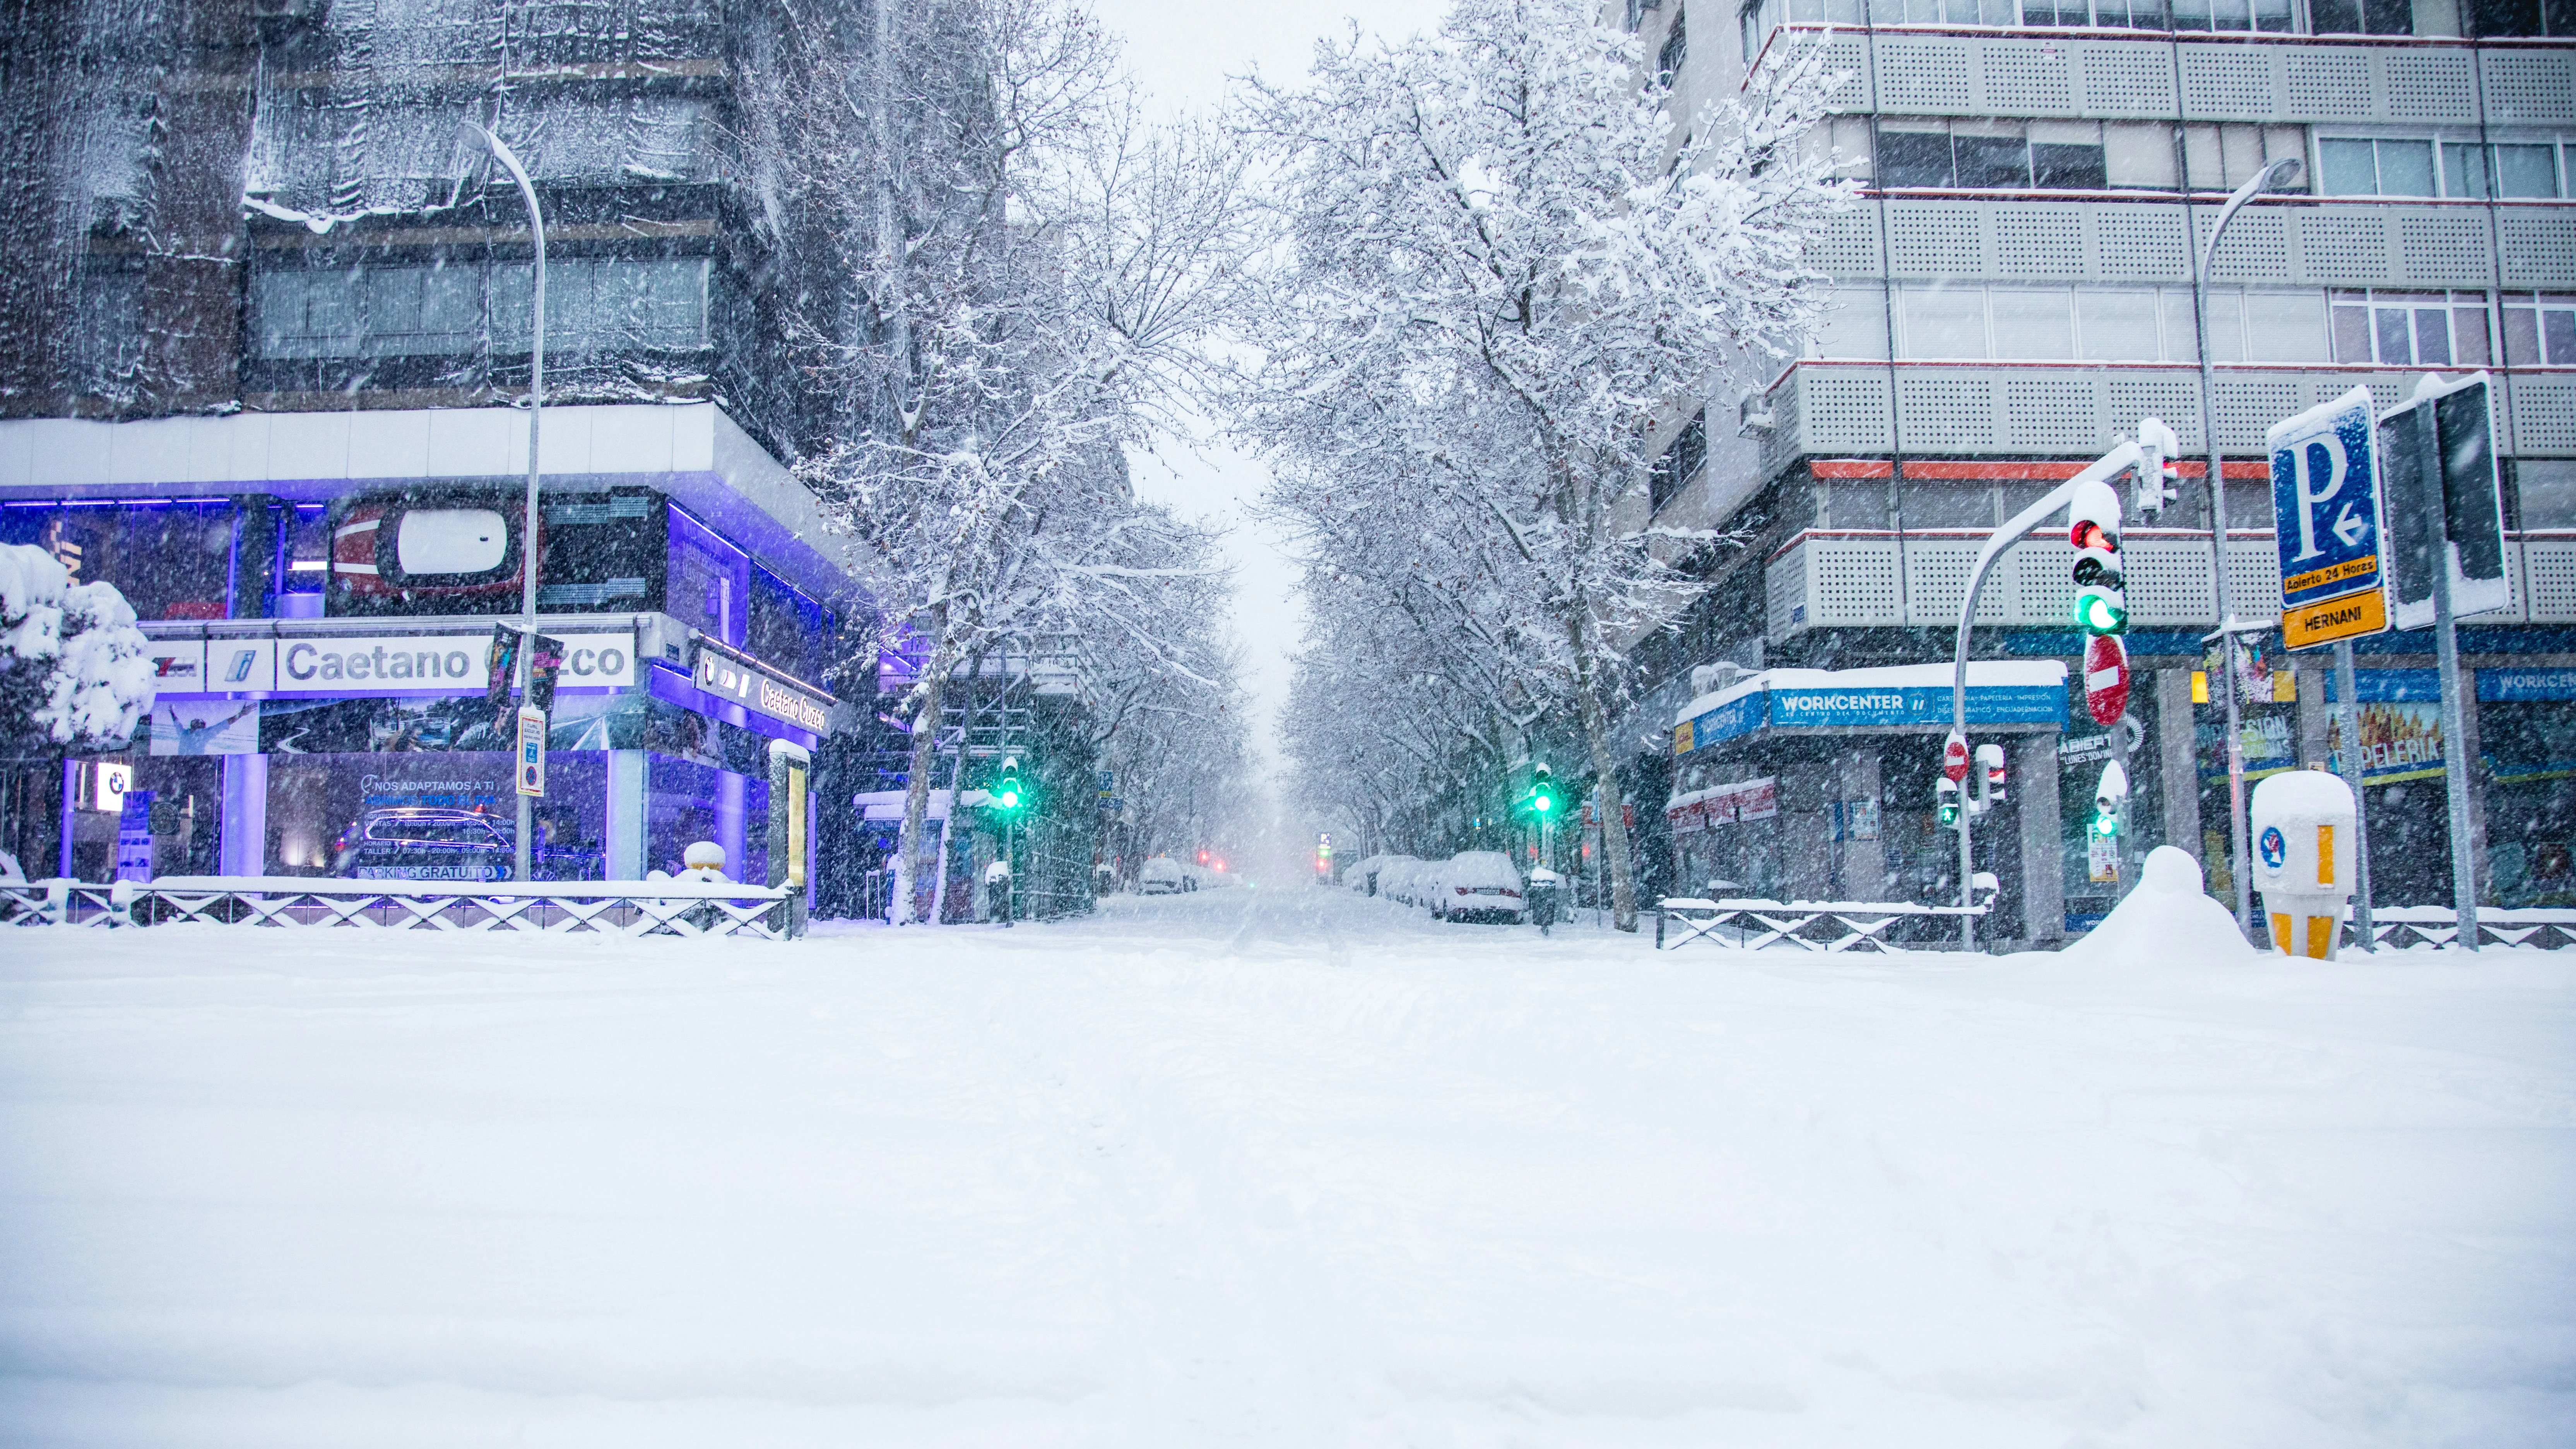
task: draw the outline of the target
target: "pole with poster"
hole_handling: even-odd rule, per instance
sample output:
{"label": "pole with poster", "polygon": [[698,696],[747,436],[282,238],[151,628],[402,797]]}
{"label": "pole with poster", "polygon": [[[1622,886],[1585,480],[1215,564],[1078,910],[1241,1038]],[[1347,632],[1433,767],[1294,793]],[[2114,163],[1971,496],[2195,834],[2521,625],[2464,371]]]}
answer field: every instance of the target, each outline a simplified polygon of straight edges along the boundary
{"label": "pole with poster", "polygon": [[2379,416],[2387,481],[2387,508],[2393,545],[2393,617],[2398,629],[2434,627],[2446,758],[2445,779],[2458,945],[2476,951],[2479,941],[2470,795],[2475,762],[2465,757],[2465,683],[2458,660],[2457,618],[2505,608],[2512,597],[2504,559],[2500,490],[2494,451],[2490,375],[2480,372],[2450,385],[2425,374],[2410,402]]}
{"label": "pole with poster", "polygon": [[772,740],[769,746],[769,801],[767,839],[768,885],[788,891],[781,934],[792,939],[805,935],[808,915],[807,887],[810,840],[808,803],[812,755],[803,747],[785,740]]}
{"label": "pole with poster", "polygon": [[2367,389],[2356,387],[2340,397],[2276,424],[2266,433],[2282,588],[2281,625],[2285,646],[2294,651],[2332,645],[2341,738],[2341,773],[2356,802],[2354,911],[2357,942],[2366,951],[2375,951],[2353,639],[2382,633],[2391,626],[2382,469],[2379,464],[2374,403]]}

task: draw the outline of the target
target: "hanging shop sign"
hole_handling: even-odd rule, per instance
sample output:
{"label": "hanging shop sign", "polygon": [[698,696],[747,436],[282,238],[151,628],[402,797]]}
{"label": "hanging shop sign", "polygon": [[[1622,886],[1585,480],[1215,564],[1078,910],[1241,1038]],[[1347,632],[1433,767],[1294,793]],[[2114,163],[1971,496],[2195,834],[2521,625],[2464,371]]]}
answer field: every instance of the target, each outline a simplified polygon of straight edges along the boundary
{"label": "hanging shop sign", "polygon": [[694,682],[699,690],[773,719],[818,734],[826,730],[834,698],[796,682],[730,648],[706,639],[699,641]]}
{"label": "hanging shop sign", "polygon": [[[490,635],[477,634],[315,636],[277,639],[275,693],[366,695],[406,691],[480,692],[487,684]],[[563,634],[562,684],[569,687],[625,688],[635,683],[634,634],[630,631]]]}

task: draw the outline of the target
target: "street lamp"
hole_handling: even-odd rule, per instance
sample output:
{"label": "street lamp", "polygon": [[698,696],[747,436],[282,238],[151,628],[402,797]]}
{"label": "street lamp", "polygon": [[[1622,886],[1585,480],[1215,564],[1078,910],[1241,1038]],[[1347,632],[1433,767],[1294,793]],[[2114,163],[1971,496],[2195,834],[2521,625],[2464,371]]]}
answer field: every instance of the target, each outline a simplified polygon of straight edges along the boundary
{"label": "street lamp", "polygon": [[[515,153],[494,133],[471,121],[459,122],[460,137],[482,142],[516,182],[529,213],[534,241],[532,301],[532,352],[529,412],[528,480],[522,538],[523,567],[522,638],[517,654],[518,685],[523,702],[533,699],[530,690],[537,628],[541,405],[545,328],[545,237],[541,209],[529,175]],[[523,884],[533,879],[533,797],[521,791],[517,797],[515,879]]]}
{"label": "street lamp", "polygon": [[2297,159],[2287,158],[2271,163],[2230,195],[2196,258],[2193,280],[2200,389],[2201,422],[2208,454],[2208,483],[2211,501],[2214,600],[2221,643],[2221,672],[2225,677],[2225,726],[2229,793],[2231,868],[2240,931],[2253,935],[2241,718],[2234,668],[2234,624],[2229,607],[2225,552],[2228,525],[2221,446],[2215,423],[2213,371],[2209,344],[2208,281],[2219,240],[2236,214],[2258,194],[2293,182],[2303,166]]}

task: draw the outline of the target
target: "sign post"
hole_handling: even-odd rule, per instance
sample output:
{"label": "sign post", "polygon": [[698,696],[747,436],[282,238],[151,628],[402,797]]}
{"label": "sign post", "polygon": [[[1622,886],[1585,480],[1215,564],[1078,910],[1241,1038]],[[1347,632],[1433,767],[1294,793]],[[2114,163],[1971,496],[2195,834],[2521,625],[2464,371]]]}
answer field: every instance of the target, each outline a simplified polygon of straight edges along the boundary
{"label": "sign post", "polygon": [[2379,418],[2386,435],[2389,509],[2394,539],[2394,613],[2399,627],[2434,627],[2446,761],[2445,778],[2458,944],[2473,953],[2479,944],[2470,793],[2475,762],[2467,757],[2463,681],[2458,655],[2457,617],[2500,609],[2509,602],[2488,373],[2481,372],[2447,386],[2429,373],[2420,381],[2413,400]]}
{"label": "sign post", "polygon": [[2289,650],[2332,644],[2342,740],[2342,774],[2357,803],[2355,931],[2363,950],[2375,950],[2353,639],[2385,632],[2391,625],[2390,583],[2393,573],[2383,541],[2387,512],[2377,446],[2375,408],[2367,389],[2356,387],[2341,397],[2277,424],[2267,434],[2282,589],[2281,628]]}

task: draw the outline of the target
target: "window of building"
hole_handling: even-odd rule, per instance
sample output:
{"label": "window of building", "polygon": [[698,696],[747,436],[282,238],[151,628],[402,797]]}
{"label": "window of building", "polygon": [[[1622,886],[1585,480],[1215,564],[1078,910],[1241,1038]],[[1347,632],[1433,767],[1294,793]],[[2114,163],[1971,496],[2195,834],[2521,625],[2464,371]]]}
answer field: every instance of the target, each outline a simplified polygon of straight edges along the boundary
{"label": "window of building", "polygon": [[2288,33],[2293,29],[2292,0],[2174,0],[2172,26],[2179,31],[2250,31]]}
{"label": "window of building", "polygon": [[1887,310],[1879,289],[1873,287],[1836,287],[1813,336],[1812,351],[1814,356],[1842,359],[1885,359],[1887,355]]}
{"label": "window of building", "polygon": [[2491,355],[2487,299],[2482,292],[2335,291],[2330,298],[2335,360],[2340,363],[2438,367],[2488,365]]}
{"label": "window of building", "polygon": [[2321,192],[2333,195],[2436,196],[2432,142],[2425,140],[2321,138],[2318,142]]}
{"label": "window of building", "polygon": [[[447,265],[293,268],[257,273],[250,289],[257,355],[272,358],[439,356],[477,351],[488,334],[496,352],[524,352],[530,325],[531,277],[523,263],[456,263]],[[700,258],[569,259],[548,263],[547,346],[570,352],[636,347],[685,349],[705,344],[707,263]]]}
{"label": "window of building", "polygon": [[1705,463],[1707,451],[1704,409],[1691,418],[1654,464],[1650,474],[1650,511],[1658,512],[1695,477]]}
{"label": "window of building", "polygon": [[1881,129],[1876,172],[1879,186],[1942,189],[2104,189],[2110,184],[2106,152],[2096,123],[2030,123],[2053,127],[2050,135],[2035,139],[2019,132],[2019,122],[1984,122],[1975,132],[1915,123]]}
{"label": "window of building", "polygon": [[2576,0],[2470,0],[2468,7],[2471,33],[2481,37],[2562,37],[2576,35]]}
{"label": "window of building", "polygon": [[2576,529],[2576,459],[2513,459],[2513,493],[2518,501],[2516,526],[2523,530]]}
{"label": "window of building", "polygon": [[1950,528],[1992,529],[2000,521],[1995,513],[1994,490],[1992,485],[1906,481],[1899,499],[1906,530]]}
{"label": "window of building", "polygon": [[1990,357],[1984,288],[1935,286],[1926,288],[1900,288],[1901,356],[1910,359],[1947,360],[1982,360]]}
{"label": "window of building", "polygon": [[1992,288],[1988,294],[1994,357],[2018,360],[2070,360],[2076,355],[2071,291],[2056,289]]}
{"label": "window of building", "polygon": [[2500,300],[2499,316],[2507,366],[2576,366],[2576,295],[2506,293]]}
{"label": "window of building", "polygon": [[2484,146],[2471,143],[2446,143],[2442,144],[2444,192],[2450,196],[2473,199],[2508,198],[2554,198],[2562,195],[2556,146],[2548,144],[2499,144]]}
{"label": "window of building", "polygon": [[[1749,0],[1739,12],[1744,39],[1744,53],[1748,58],[1759,54],[1765,40],[1774,29],[1787,24],[1823,24],[1858,26],[1865,23],[1864,0]],[[2011,0],[1995,0],[2008,6]]]}
{"label": "window of building", "polygon": [[1686,60],[1688,54],[1685,10],[1676,4],[1667,34],[1658,53],[1658,82],[1666,86],[1671,85]]}
{"label": "window of building", "polygon": [[2311,32],[2321,34],[2412,35],[2414,31],[2411,0],[2309,0]]}
{"label": "window of building", "polygon": [[[2120,287],[2061,289],[1939,285],[1897,289],[1902,358],[1913,360],[2084,361],[2190,363],[2200,355],[2191,288]],[[2304,364],[2331,361],[2323,293],[2313,290],[2270,290],[2217,287],[2209,295],[2209,349],[2211,361]]]}

